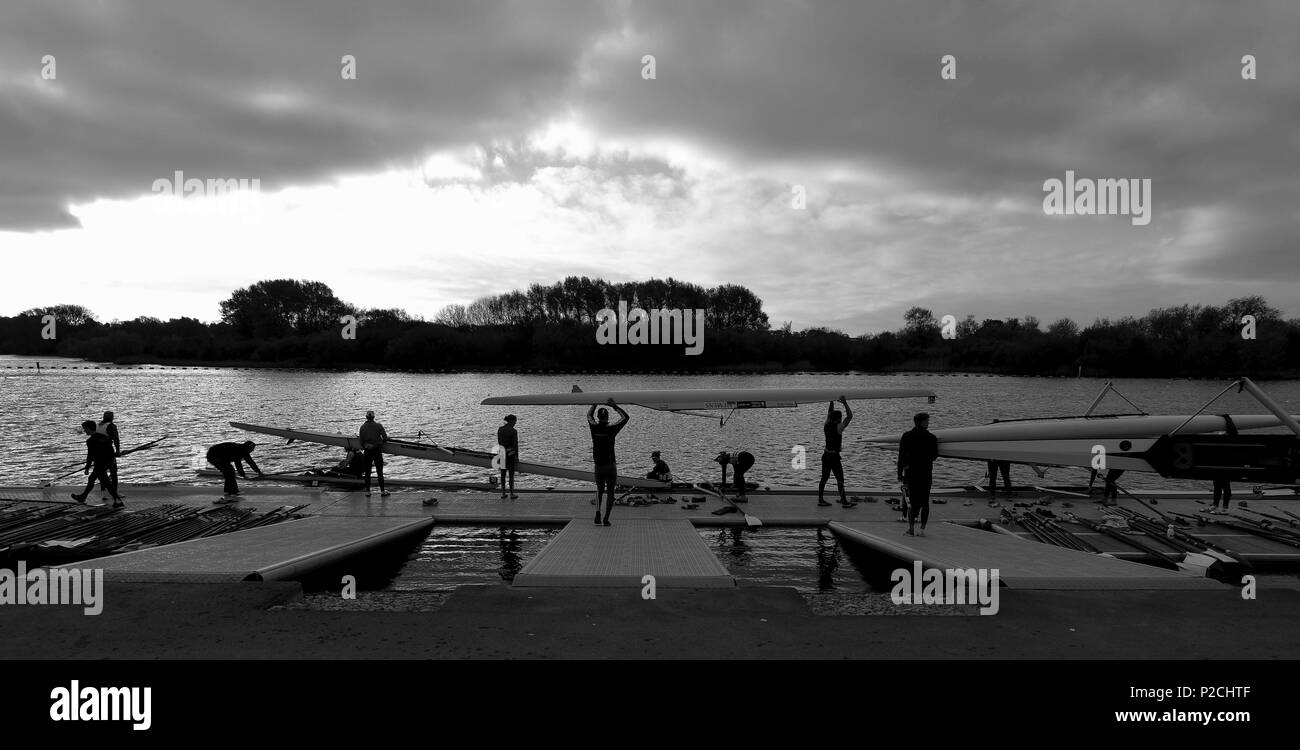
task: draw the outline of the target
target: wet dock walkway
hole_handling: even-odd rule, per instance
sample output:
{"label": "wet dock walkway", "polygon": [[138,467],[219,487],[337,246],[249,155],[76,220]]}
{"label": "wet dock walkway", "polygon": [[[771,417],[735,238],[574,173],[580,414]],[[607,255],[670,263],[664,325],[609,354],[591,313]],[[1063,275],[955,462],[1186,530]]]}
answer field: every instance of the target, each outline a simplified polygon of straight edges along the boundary
{"label": "wet dock walkway", "polygon": [[596,525],[589,519],[572,521],[514,577],[514,587],[591,587],[639,589],[645,584],[645,575],[653,576],[656,588],[731,588],[736,582],[687,520],[660,521],[642,520],[619,521],[608,527]]}
{"label": "wet dock walkway", "polygon": [[893,559],[902,567],[909,569],[919,560],[924,568],[957,569],[997,569],[1002,582],[1010,588],[1058,590],[1137,589],[1214,589],[1223,585],[1209,579],[1132,562],[1026,540],[1016,536],[971,528],[952,523],[931,523],[922,537],[904,536],[902,523],[836,522],[829,523],[830,530],[844,543],[860,546]]}

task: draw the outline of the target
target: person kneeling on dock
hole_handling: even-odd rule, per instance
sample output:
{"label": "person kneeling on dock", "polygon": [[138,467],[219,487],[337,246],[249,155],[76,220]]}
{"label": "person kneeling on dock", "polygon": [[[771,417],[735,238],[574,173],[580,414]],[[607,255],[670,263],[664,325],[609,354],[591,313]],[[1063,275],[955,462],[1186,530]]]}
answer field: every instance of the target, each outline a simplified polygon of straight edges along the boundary
{"label": "person kneeling on dock", "polygon": [[915,525],[919,514],[920,522],[919,536],[923,536],[928,521],[929,507],[929,496],[932,484],[932,466],[938,455],[937,438],[928,431],[929,414],[919,413],[914,416],[914,427],[900,438],[897,468],[899,481],[905,484],[908,501],[908,526],[907,535],[916,536]]}
{"label": "person kneeling on dock", "polygon": [[653,468],[645,475],[647,479],[653,479],[664,482],[670,482],[672,478],[671,470],[669,466],[661,457],[661,452],[656,450],[651,453],[651,458],[653,462]]}
{"label": "person kneeling on dock", "polygon": [[219,470],[224,478],[223,498],[213,502],[222,504],[239,501],[239,490],[236,479],[236,471],[240,477],[248,478],[242,464],[246,462],[256,472],[258,477],[262,477],[263,473],[252,458],[251,454],[257,445],[251,441],[246,441],[242,443],[226,442],[215,444],[209,448],[206,455],[207,461]]}
{"label": "person kneeling on dock", "polygon": [[88,437],[86,441],[87,451],[85,473],[90,477],[85,490],[79,494],[74,493],[70,496],[79,503],[84,503],[97,480],[114,499],[113,508],[119,508],[125,505],[118,494],[116,482],[111,481],[109,473],[115,459],[112,440],[105,434],[96,431],[96,423],[92,420],[87,420],[82,423],[82,430]]}

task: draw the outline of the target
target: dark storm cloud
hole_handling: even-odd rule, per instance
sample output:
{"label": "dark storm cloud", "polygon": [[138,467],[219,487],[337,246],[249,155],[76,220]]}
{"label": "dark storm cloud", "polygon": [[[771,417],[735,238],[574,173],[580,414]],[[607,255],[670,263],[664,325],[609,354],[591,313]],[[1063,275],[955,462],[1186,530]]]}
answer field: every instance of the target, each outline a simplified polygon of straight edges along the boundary
{"label": "dark storm cloud", "polygon": [[[431,148],[518,135],[561,106],[581,50],[609,23],[602,3],[561,0],[434,3],[275,2],[38,2],[5,3],[0,20],[0,228],[36,229],[69,224],[65,205],[101,197],[129,197],[149,192],[153,181],[183,169],[187,176],[261,178],[263,189],[391,165],[412,166]],[[56,58],[57,80],[40,81],[41,59],[48,53]],[[357,80],[341,79],[342,58],[357,57]]]}

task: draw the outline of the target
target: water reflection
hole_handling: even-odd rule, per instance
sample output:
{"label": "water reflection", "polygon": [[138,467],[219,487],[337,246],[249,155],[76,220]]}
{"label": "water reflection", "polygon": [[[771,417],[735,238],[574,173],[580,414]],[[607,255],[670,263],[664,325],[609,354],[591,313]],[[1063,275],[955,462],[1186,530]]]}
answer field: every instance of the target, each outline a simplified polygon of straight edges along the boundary
{"label": "water reflection", "polygon": [[743,583],[758,585],[787,586],[805,592],[829,591],[846,592],[866,592],[872,590],[850,558],[845,565],[845,557],[832,533],[824,528],[775,528],[747,529],[740,526],[710,529],[701,529],[699,533],[730,573]]}

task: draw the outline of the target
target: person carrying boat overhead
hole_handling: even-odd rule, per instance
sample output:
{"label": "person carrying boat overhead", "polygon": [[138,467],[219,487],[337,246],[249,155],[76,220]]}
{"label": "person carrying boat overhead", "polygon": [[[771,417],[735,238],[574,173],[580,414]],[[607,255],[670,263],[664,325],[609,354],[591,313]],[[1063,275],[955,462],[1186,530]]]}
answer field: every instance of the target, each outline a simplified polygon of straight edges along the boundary
{"label": "person carrying boat overhead", "polygon": [[[117,457],[121,455],[120,435],[114,420],[114,413],[110,411],[104,411],[102,420],[96,427],[96,432],[105,435],[111,441],[112,453],[112,459],[108,472],[114,492],[118,489],[118,470]],[[108,487],[101,482],[101,492],[108,492]]]}
{"label": "person carrying boat overhead", "polygon": [[383,471],[383,458],[382,445],[389,439],[383,425],[375,421],[374,411],[367,411],[365,421],[359,429],[359,437],[364,453],[365,460],[364,464],[365,496],[371,497],[371,485],[370,480],[372,465],[377,475],[378,486],[382,497],[387,497],[391,494],[385,490]]}
{"label": "person carrying boat overhead", "polygon": [[224,477],[223,498],[213,502],[221,504],[239,501],[239,490],[235,476],[247,477],[243,467],[245,461],[261,478],[264,474],[252,458],[251,454],[257,445],[251,441],[246,441],[242,443],[226,442],[215,444],[208,449],[206,456],[207,461],[218,469]]}
{"label": "person carrying boat overhead", "polygon": [[818,488],[818,506],[828,507],[832,504],[824,501],[824,490],[831,473],[835,474],[841,505],[847,505],[847,499],[845,491],[844,475],[840,453],[842,446],[842,436],[853,416],[852,412],[845,397],[841,395],[840,400],[844,407],[845,413],[842,420],[839,411],[835,409],[835,402],[829,402],[826,421],[823,426],[825,446],[822,456],[821,476]]}
{"label": "person carrying boat overhead", "polygon": [[[904,482],[908,496],[908,528],[905,534],[912,536],[923,536],[928,521],[929,507],[929,495],[932,484],[932,467],[939,454],[937,437],[928,431],[929,417],[928,413],[919,413],[914,416],[914,428],[902,435],[899,444],[897,470],[899,482]],[[916,531],[915,526],[919,515],[920,531]]]}
{"label": "person carrying boat overhead", "polygon": [[114,499],[113,508],[119,508],[125,506],[117,492],[117,486],[109,477],[109,471],[114,459],[114,451],[111,439],[105,434],[97,431],[96,423],[92,420],[85,420],[81,426],[83,431],[88,437],[86,441],[87,451],[85,472],[90,478],[83,493],[74,493],[70,496],[79,503],[84,503],[97,480],[101,485]]}
{"label": "person carrying boat overhead", "polygon": [[[614,445],[617,434],[625,427],[629,420],[629,415],[610,398],[606,404],[615,410],[621,418],[619,422],[611,424],[607,408],[598,408],[594,403],[588,410],[587,419],[592,439],[595,470],[595,478],[597,489],[595,523],[599,525],[611,526],[609,519],[615,497],[615,489],[617,482],[617,472]],[[603,494],[606,498],[603,520],[601,513],[601,500]]]}
{"label": "person carrying boat overhead", "polygon": [[720,488],[725,488],[727,481],[726,477],[728,464],[734,467],[734,477],[733,486],[737,493],[736,502],[747,502],[745,474],[756,463],[753,454],[747,451],[741,451],[733,455],[724,451],[714,459],[722,466],[722,479]]}
{"label": "person carrying boat overhead", "polygon": [[[504,424],[498,428],[497,437],[498,449],[504,453],[504,462],[500,467],[501,499],[519,499],[514,492],[515,474],[519,452],[519,439],[515,425],[518,419],[514,414],[504,416]],[[507,473],[508,475],[509,494],[507,496]]]}
{"label": "person carrying boat overhead", "polygon": [[662,459],[660,451],[656,450],[651,453],[651,459],[653,463],[653,468],[645,475],[647,479],[653,479],[664,482],[670,482],[672,477],[669,465]]}

